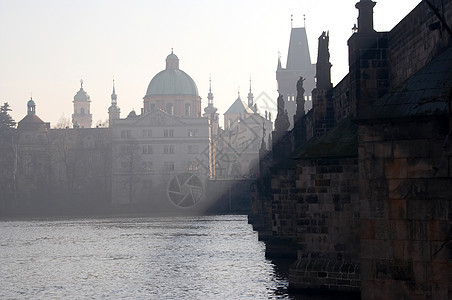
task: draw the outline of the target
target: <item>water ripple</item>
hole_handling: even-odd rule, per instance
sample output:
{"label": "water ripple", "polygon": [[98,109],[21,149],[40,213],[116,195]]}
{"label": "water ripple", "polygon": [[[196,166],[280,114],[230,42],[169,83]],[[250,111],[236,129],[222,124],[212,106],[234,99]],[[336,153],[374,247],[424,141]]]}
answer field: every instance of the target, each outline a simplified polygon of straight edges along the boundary
{"label": "water ripple", "polygon": [[0,222],[0,247],[0,280],[2,287],[0,294],[1,299],[31,298],[36,299],[67,298],[180,299],[290,299],[287,293],[287,280],[277,273],[272,263],[264,258],[265,245],[257,240],[257,235],[247,223],[246,216],[209,216],[204,217],[148,218],[105,218],[101,219],[6,221]]}

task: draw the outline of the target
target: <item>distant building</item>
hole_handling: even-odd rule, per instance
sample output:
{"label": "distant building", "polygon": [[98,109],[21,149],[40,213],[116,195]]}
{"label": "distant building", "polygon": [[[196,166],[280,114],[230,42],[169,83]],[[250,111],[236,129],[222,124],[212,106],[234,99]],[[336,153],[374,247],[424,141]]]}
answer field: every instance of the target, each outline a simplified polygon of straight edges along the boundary
{"label": "distant building", "polygon": [[217,178],[230,178],[235,179],[253,177],[259,176],[259,151],[262,139],[267,140],[269,135],[273,129],[273,124],[268,115],[264,117],[259,114],[253,100],[253,96],[250,83],[250,89],[248,95],[248,105],[241,99],[239,94],[237,98],[224,114],[224,130],[221,130],[218,135],[218,143],[216,159],[216,169]]}
{"label": "distant building", "polygon": [[27,104],[27,115],[19,122],[12,141],[14,154],[13,159],[14,165],[13,174],[13,189],[11,193],[15,201],[11,205],[10,209],[21,211],[25,209],[37,214],[42,211],[50,212],[54,211],[59,213],[63,212],[72,213],[76,202],[78,209],[83,210],[83,207],[87,207],[87,211],[92,211],[96,208],[103,208],[109,203],[111,178],[110,134],[108,128],[80,128],[50,129],[50,123],[43,122],[36,114],[36,105],[34,100],[30,99]]}
{"label": "distant building", "polygon": [[[194,80],[186,73],[179,69],[179,58],[172,52],[166,59],[166,69],[160,72],[150,81],[144,100],[142,112],[139,116],[133,111],[124,119],[115,118],[110,125],[112,132],[113,161],[112,176],[112,202],[116,204],[143,203],[163,210],[171,208],[170,203],[183,208],[187,208],[195,205],[205,196],[201,194],[209,175],[209,118],[201,116],[201,98]],[[112,107],[116,109],[116,103],[112,94]],[[182,178],[189,181],[181,182]]]}
{"label": "distant building", "polygon": [[[13,143],[17,152],[16,156],[18,168],[16,179],[18,197],[26,202],[35,196],[37,205],[46,199],[56,207],[74,199],[74,203],[94,204],[109,203],[118,206],[133,204],[145,206],[156,211],[172,211],[176,207],[186,209],[197,207],[202,210],[213,203],[204,200],[215,199],[207,194],[207,188],[221,194],[215,186],[215,179],[231,184],[231,179],[247,179],[259,176],[258,159],[262,141],[268,139],[273,126],[269,114],[264,117],[258,113],[250,86],[247,104],[238,97],[225,114],[225,129],[219,127],[219,114],[213,103],[213,95],[210,82],[207,105],[201,116],[201,101],[195,81],[186,73],[180,69],[178,57],[172,52],[166,57],[166,68],[154,76],[150,82],[143,100],[143,107],[138,114],[132,110],[125,118],[121,118],[115,86],[113,81],[108,128],[91,128],[90,97],[84,89],[82,80],[80,89],[74,97],[73,128],[53,129],[36,115],[36,106],[33,100],[28,101],[28,113],[18,124]],[[69,199],[57,204],[59,198]]]}

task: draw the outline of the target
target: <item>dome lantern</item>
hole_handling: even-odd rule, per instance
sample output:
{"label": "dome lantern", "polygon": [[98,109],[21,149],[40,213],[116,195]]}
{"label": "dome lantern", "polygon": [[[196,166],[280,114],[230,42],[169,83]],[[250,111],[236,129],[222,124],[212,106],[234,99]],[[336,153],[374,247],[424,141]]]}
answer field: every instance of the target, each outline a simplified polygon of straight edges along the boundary
{"label": "dome lantern", "polygon": [[173,53],[173,49],[171,52],[172,53],[168,55],[166,59],[166,69],[169,70],[178,70],[179,68],[179,60],[177,56]]}

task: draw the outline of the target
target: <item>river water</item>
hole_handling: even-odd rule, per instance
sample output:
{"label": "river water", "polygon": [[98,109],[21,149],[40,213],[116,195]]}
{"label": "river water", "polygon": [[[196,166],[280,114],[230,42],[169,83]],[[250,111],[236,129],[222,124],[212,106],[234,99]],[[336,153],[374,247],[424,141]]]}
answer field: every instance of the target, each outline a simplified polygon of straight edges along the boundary
{"label": "river water", "polygon": [[101,218],[0,221],[0,299],[208,299],[293,299],[287,293],[287,280],[277,272],[271,261],[265,259],[265,244],[257,240],[257,234],[247,222],[246,216],[227,216],[179,217],[143,217]]}

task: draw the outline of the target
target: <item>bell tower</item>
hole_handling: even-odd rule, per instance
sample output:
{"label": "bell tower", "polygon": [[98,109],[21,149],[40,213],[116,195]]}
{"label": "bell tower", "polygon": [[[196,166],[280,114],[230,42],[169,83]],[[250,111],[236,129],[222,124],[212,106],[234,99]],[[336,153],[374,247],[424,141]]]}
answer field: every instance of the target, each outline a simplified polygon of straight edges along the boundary
{"label": "bell tower", "polygon": [[90,101],[91,103],[90,97],[83,88],[83,80],[80,80],[81,85],[80,89],[74,97],[73,103],[74,105],[74,112],[72,116],[72,121],[74,128],[80,127],[81,128],[91,128],[92,122],[92,115],[90,112]]}
{"label": "bell tower", "polygon": [[116,95],[115,90],[114,79],[113,82],[113,90],[111,96],[111,105],[108,110],[109,116],[109,127],[111,127],[114,121],[115,120],[120,118],[120,109],[117,105],[117,93]]}

